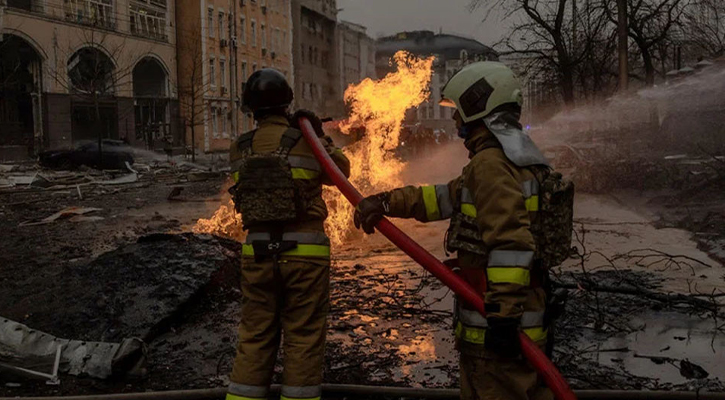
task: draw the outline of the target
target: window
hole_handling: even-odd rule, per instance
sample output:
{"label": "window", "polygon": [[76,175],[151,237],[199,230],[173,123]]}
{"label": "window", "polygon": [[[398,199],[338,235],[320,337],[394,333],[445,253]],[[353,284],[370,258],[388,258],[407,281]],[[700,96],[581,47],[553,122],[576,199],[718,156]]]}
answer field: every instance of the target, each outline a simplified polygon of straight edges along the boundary
{"label": "window", "polygon": [[209,83],[212,88],[216,88],[216,62],[215,58],[211,57],[209,61],[209,78],[210,82]]}
{"label": "window", "polygon": [[256,72],[257,68],[257,64],[255,63],[253,63],[252,68],[252,73]]}
{"label": "window", "polygon": [[227,134],[227,129],[228,111],[226,107],[225,106],[222,110],[221,121],[222,119],[222,129],[221,131],[222,137],[227,137],[228,133]]}
{"label": "window", "polygon": [[251,21],[251,35],[252,47],[256,47],[257,43],[257,32],[256,27],[257,29],[257,24],[255,20],[253,18]]}
{"label": "window", "polygon": [[275,46],[274,51],[281,51],[282,44],[281,41],[281,30],[278,28],[276,28],[275,31]]}
{"label": "window", "polygon": [[207,28],[209,37],[214,37],[214,12],[213,8],[210,7],[208,10],[207,23]]}
{"label": "window", "polygon": [[241,67],[242,82],[246,82],[247,78],[248,78],[247,69],[247,61],[242,60]]}
{"label": "window", "polygon": [[246,20],[245,16],[241,16],[240,21],[240,39],[241,43],[246,44]]}
{"label": "window", "polygon": [[227,87],[226,66],[226,62],[224,59],[220,59],[220,71],[221,85],[222,89]]}
{"label": "window", "polygon": [[132,3],[129,6],[129,19],[131,32],[136,35],[158,39],[166,40],[166,11],[163,9],[156,9],[142,4]]}
{"label": "window", "polygon": [[266,28],[265,24],[261,24],[261,31],[262,49],[266,49],[267,47],[267,43]]}
{"label": "window", "polygon": [[301,46],[301,64],[304,64],[305,62],[305,47],[303,46]]}
{"label": "window", "polygon": [[309,62],[310,64],[314,64],[313,57],[313,50],[312,46],[309,46],[308,48],[308,52]]}
{"label": "window", "polygon": [[218,114],[217,109],[215,106],[211,106],[210,109],[212,125],[212,133],[214,137],[218,136]]}
{"label": "window", "polygon": [[283,32],[283,38],[282,45],[283,49],[286,49],[288,47],[287,44],[287,32],[285,29]]}
{"label": "window", "polygon": [[225,32],[226,31],[224,21],[225,21],[224,16],[224,12],[219,12],[218,17],[218,18],[219,39],[223,41],[226,37]]}

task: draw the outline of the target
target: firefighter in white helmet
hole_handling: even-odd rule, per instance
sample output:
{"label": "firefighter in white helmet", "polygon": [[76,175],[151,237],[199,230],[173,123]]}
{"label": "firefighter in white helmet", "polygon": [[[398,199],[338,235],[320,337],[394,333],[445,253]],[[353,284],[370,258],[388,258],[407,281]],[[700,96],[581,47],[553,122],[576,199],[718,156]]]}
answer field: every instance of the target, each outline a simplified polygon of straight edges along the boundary
{"label": "firefighter in white helmet", "polygon": [[423,222],[451,219],[446,241],[447,251],[457,253],[456,263],[462,277],[484,296],[487,312],[485,318],[463,301],[457,300],[455,330],[457,347],[460,352],[461,387],[463,399],[551,399],[552,395],[535,371],[522,356],[518,338],[519,332],[523,332],[543,348],[547,338],[544,320],[546,297],[543,287],[546,268],[539,259],[531,222],[537,220],[539,185],[549,172],[548,163],[530,138],[522,131],[519,119],[523,99],[520,84],[510,69],[499,62],[480,62],[467,65],[451,78],[443,90],[442,105],[456,108],[454,116],[459,134],[469,152],[470,163],[462,170],[462,175],[446,184],[417,187],[409,186],[371,196],[359,203],[355,213],[355,225],[372,234],[376,223],[384,216],[416,219]]}

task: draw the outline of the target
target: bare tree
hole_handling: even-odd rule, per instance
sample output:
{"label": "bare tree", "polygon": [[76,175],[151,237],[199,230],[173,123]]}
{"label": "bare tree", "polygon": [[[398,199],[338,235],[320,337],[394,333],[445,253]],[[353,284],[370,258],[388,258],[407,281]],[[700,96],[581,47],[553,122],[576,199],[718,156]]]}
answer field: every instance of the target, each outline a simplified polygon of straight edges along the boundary
{"label": "bare tree", "polygon": [[[627,0],[628,15],[628,35],[634,41],[642,59],[646,85],[650,86],[654,85],[656,70],[656,50],[662,43],[668,39],[672,29],[680,23],[689,0]],[[617,8],[616,0],[604,0],[608,18],[615,24],[617,16],[616,12]]]}
{"label": "bare tree", "polygon": [[689,41],[697,46],[706,53],[706,56],[715,57],[725,54],[725,1],[721,0],[696,0],[687,10],[685,17],[685,28]]}
{"label": "bare tree", "polygon": [[101,112],[101,106],[104,101],[114,99],[120,87],[130,87],[134,66],[130,63],[118,63],[122,60],[134,60],[138,58],[134,53],[139,56],[149,52],[136,48],[130,48],[126,44],[126,39],[119,36],[112,36],[104,31],[91,28],[83,28],[80,32],[80,41],[86,45],[82,48],[74,51],[69,42],[65,56],[60,60],[68,60],[66,65],[56,65],[51,70],[51,76],[60,86],[65,88],[74,98],[92,105],[93,111],[93,128],[97,133],[97,142],[99,154],[99,168],[103,167],[103,138],[109,134],[109,127],[104,127]]}
{"label": "bare tree", "polygon": [[210,78],[204,71],[203,47],[201,29],[198,25],[196,28],[179,32],[178,55],[180,70],[179,68],[178,88],[181,117],[185,127],[191,130],[192,162],[195,162],[196,148],[196,127],[206,124],[206,98],[211,92]]}
{"label": "bare tree", "polygon": [[471,0],[470,9],[486,8],[486,18],[495,10],[505,10],[506,18],[519,18],[521,22],[515,23],[509,36],[502,44],[506,48],[505,52],[529,57],[532,61],[530,67],[556,77],[564,102],[568,105],[574,105],[577,67],[590,55],[609,27],[606,18],[596,18],[602,13],[601,7],[589,0],[496,0],[492,2],[481,0]]}

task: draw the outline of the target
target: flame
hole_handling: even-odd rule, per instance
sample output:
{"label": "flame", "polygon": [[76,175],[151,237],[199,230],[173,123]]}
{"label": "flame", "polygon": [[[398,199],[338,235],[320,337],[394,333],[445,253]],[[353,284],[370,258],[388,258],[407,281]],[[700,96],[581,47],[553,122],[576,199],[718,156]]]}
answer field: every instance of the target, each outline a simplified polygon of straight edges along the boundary
{"label": "flame", "polygon": [[[361,140],[345,148],[344,152],[351,162],[351,182],[364,196],[402,186],[400,175],[405,163],[398,159],[394,151],[398,147],[402,124],[407,110],[416,107],[428,99],[434,57],[418,58],[404,51],[399,51],[392,58],[398,69],[379,80],[366,79],[356,85],[352,85],[345,91],[344,98],[351,111],[349,118],[340,124],[340,131],[350,135],[355,128],[364,127],[365,135]],[[327,233],[333,244],[341,244],[347,238],[352,226],[353,208],[342,196],[337,189],[327,187],[323,194],[328,206],[330,213],[325,225]]]}
{"label": "flame", "polygon": [[211,218],[206,219],[200,218],[192,228],[193,233],[206,234],[212,234],[236,240],[242,243],[246,235],[242,228],[241,214],[237,213],[232,200],[225,189],[221,206],[215,211]]}
{"label": "flame", "polygon": [[[428,99],[434,57],[418,58],[404,51],[394,54],[392,61],[398,69],[379,80],[366,79],[356,85],[352,85],[345,91],[344,98],[351,111],[350,116],[339,125],[339,130],[348,135],[357,129],[364,128],[365,134],[362,139],[345,148],[344,152],[351,162],[351,183],[365,195],[392,189],[402,185],[400,174],[405,164],[398,159],[394,151],[399,145],[399,138],[406,111],[419,105]],[[341,245],[353,230],[353,208],[337,189],[325,187],[323,193],[330,214],[325,223],[325,229],[333,245]],[[192,230],[199,233],[211,233],[234,238],[238,240],[242,237],[240,218],[230,201],[222,205],[210,219],[200,219]]]}

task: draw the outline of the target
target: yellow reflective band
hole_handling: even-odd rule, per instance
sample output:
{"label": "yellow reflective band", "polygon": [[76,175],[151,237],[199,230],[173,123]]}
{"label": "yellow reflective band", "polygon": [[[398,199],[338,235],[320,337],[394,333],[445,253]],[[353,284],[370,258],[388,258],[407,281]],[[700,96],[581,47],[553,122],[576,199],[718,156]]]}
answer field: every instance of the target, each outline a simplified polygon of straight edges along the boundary
{"label": "yellow reflective band", "polygon": [[321,396],[314,397],[308,398],[298,398],[294,397],[280,396],[280,399],[283,400],[320,400],[321,398]]}
{"label": "yellow reflective band", "polygon": [[477,215],[477,211],[474,205],[473,204],[463,203],[461,206],[461,212],[465,215],[475,218]]}
{"label": "yellow reflective band", "polygon": [[435,186],[425,186],[421,187],[424,203],[426,210],[426,216],[428,221],[436,221],[441,219],[440,212],[437,201],[437,197],[436,193]]}
{"label": "yellow reflective band", "polygon": [[[325,245],[302,244],[298,244],[296,248],[282,253],[282,255],[289,256],[319,257],[323,257],[325,258],[330,257],[330,247]],[[242,248],[242,256],[254,256],[254,250],[252,244],[244,244]]]}
{"label": "yellow reflective band", "polygon": [[292,175],[293,179],[302,179],[309,180],[317,178],[319,176],[319,172],[300,168],[291,168]]}
{"label": "yellow reflective band", "polygon": [[258,398],[241,396],[227,393],[226,398],[226,400],[261,400],[266,399],[266,397]]}
{"label": "yellow reflective band", "polygon": [[532,212],[537,212],[539,209],[539,197],[537,194],[525,199],[525,204],[527,211]]}
{"label": "yellow reflective band", "polygon": [[[460,339],[470,343],[482,345],[485,341],[485,336],[486,328],[467,327],[460,322],[458,322],[455,329],[455,336]],[[523,329],[523,332],[533,341],[539,343],[544,342],[547,338],[548,332],[542,327],[531,328]]]}
{"label": "yellow reflective band", "polygon": [[526,286],[530,286],[530,271],[524,268],[508,267],[498,268],[500,267],[494,267],[490,268],[487,268],[487,275],[489,283],[511,283]]}
{"label": "yellow reflective band", "polygon": [[231,175],[235,183],[238,183],[239,179],[239,172],[237,171],[235,172],[233,172],[232,175]]}

